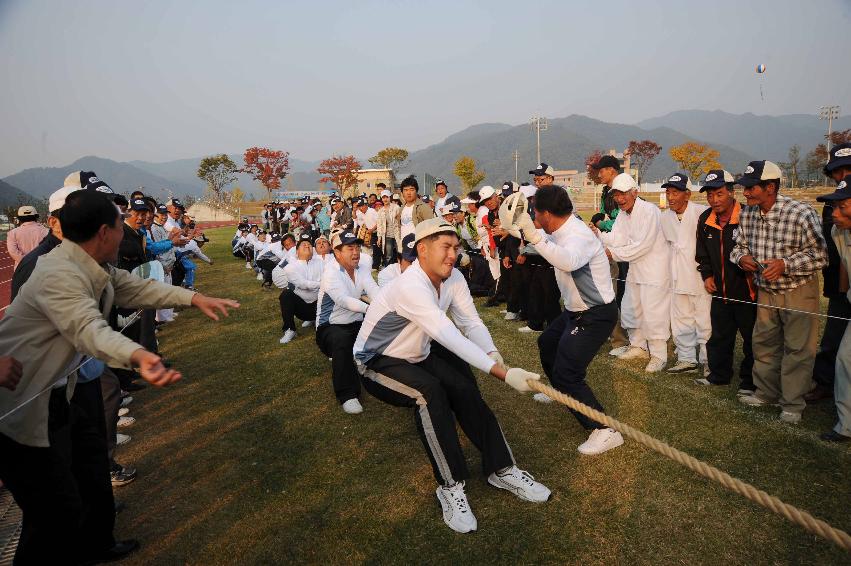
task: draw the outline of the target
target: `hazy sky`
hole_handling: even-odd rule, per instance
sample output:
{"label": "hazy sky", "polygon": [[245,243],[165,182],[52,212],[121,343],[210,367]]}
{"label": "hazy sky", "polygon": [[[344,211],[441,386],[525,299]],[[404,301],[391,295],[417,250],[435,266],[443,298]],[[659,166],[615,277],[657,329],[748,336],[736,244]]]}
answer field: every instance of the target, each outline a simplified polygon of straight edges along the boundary
{"label": "hazy sky", "polygon": [[[282,149],[301,159],[320,159],[339,152],[367,156],[390,144],[418,150],[470,125],[483,122],[522,123],[535,113],[554,118],[579,113],[604,120],[631,123],[675,110],[694,108],[763,114],[814,113],[822,104],[840,104],[845,115],[851,108],[851,0],[692,1],[462,1],[308,2],[248,1],[0,0],[0,122],[3,130],[0,177],[31,166],[64,165],[90,153],[118,160],[166,161],[218,152],[240,152],[253,144]],[[754,66],[766,63],[763,103]]]}

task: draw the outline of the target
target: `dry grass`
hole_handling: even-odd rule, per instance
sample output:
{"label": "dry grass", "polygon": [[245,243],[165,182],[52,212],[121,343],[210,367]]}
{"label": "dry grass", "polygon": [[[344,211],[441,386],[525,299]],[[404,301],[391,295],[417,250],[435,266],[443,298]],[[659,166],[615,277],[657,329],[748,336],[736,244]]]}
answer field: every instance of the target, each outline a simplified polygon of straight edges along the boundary
{"label": "dry grass", "polygon": [[[473,477],[466,488],[481,530],[471,535],[456,535],[443,524],[434,495],[434,481],[409,412],[385,405],[364,394],[365,413],[352,417],[341,412],[331,392],[329,364],[316,348],[311,330],[286,346],[279,346],[280,326],[276,293],[267,293],[227,251],[231,229],[211,230],[214,267],[200,266],[199,283],[206,293],[240,299],[243,307],[223,323],[213,324],[188,311],[161,333],[161,348],[185,375],[183,382],[165,392],[148,389],[135,395],[133,441],[118,454],[121,462],[139,467],[139,480],[116,492],[129,505],[116,525],[119,536],[140,538],[144,546],[129,564],[443,563],[700,564],[848,564],[848,554],[632,442],[599,458],[582,457],[574,450],[585,436],[573,417],[556,405],[540,405],[487,376],[481,376],[481,390],[503,425],[518,462],[554,491],[550,503],[532,505],[489,487],[481,476],[478,452],[463,439]],[[809,408],[800,427],[781,426],[773,410],[751,409],[737,403],[732,389],[706,389],[691,385],[691,377],[643,374],[640,364],[614,361],[604,354],[595,359],[588,379],[610,414],[850,531],[851,450],[818,441],[818,434],[832,425],[832,407],[824,405]],[[540,371],[534,336],[520,334],[492,308],[481,311],[507,361]]]}

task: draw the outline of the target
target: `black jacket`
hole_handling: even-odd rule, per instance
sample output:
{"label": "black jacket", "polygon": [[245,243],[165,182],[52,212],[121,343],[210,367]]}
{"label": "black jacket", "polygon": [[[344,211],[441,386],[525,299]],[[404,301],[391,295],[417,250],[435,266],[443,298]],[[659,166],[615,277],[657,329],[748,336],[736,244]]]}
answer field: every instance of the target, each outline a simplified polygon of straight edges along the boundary
{"label": "black jacket", "polygon": [[710,277],[714,277],[717,290],[713,296],[752,301],[756,298],[751,276],[737,265],[729,261],[730,253],[735,243],[735,236],[738,232],[741,209],[741,205],[736,203],[730,220],[722,231],[718,225],[714,211],[710,208],[702,213],[698,221],[696,237],[696,254],[695,258],[698,264],[698,270],[704,280]]}
{"label": "black jacket", "polygon": [[144,236],[134,229],[123,223],[124,235],[119,247],[118,260],[115,267],[129,271],[148,261],[146,255],[144,245]]}
{"label": "black jacket", "polygon": [[828,265],[822,269],[823,279],[823,296],[828,297],[837,296],[842,297],[846,293],[839,291],[840,275],[840,266],[841,260],[835,243],[831,235],[831,230],[833,226],[832,212],[834,208],[829,202],[824,205],[822,213],[822,222],[823,234],[826,240],[828,255]]}
{"label": "black jacket", "polygon": [[15,270],[12,279],[11,294],[11,298],[10,302],[14,300],[21,287],[29,278],[36,266],[39,257],[48,253],[62,242],[62,241],[49,232],[42,240],[39,245],[22,258]]}

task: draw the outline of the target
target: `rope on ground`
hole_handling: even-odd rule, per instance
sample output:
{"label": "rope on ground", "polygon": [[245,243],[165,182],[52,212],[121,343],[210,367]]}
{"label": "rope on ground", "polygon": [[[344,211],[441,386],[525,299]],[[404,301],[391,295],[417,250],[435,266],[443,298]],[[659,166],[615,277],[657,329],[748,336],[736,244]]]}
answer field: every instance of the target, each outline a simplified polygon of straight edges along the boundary
{"label": "rope on ground", "polygon": [[528,384],[534,391],[542,393],[591,419],[619,431],[624,435],[705,477],[719,483],[726,488],[782,516],[812,533],[827,539],[846,551],[851,552],[851,535],[810,514],[726,473],[636,429],[629,426],[566,395],[539,381],[529,379]]}

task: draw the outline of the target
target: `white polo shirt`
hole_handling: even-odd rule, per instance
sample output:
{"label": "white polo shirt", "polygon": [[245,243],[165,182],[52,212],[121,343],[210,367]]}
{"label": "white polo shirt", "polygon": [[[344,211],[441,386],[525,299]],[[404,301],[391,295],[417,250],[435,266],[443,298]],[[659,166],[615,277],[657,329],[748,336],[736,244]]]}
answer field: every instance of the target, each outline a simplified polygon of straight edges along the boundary
{"label": "white polo shirt", "polygon": [[329,262],[323,270],[317,301],[317,328],[327,324],[348,324],[363,320],[363,316],[369,305],[359,299],[362,295],[367,294],[372,302],[379,293],[379,288],[372,276],[370,266],[359,265],[355,272],[354,281],[336,260],[333,263]]}
{"label": "white polo shirt", "polygon": [[308,261],[297,259],[288,263],[284,269],[284,273],[292,290],[307,303],[312,303],[317,301],[320,287],[324,264],[323,260],[314,256]]}

